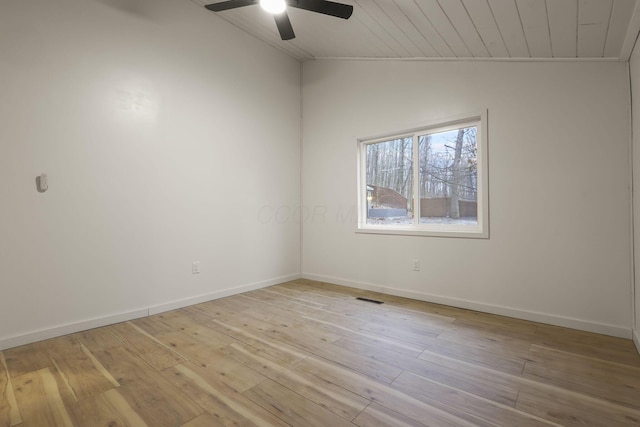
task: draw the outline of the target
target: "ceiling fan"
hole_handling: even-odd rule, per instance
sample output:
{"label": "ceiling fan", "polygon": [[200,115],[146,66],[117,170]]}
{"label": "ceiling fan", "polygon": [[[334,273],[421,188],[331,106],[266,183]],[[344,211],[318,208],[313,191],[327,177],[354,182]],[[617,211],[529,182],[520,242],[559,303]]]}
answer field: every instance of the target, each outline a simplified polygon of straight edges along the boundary
{"label": "ceiling fan", "polygon": [[286,11],[287,6],[324,14],[344,19],[348,19],[352,14],[354,6],[325,0],[228,0],[220,2],[206,5],[205,7],[210,10],[216,12],[247,6],[259,3],[264,9],[274,15],[275,21],[282,40],[289,40],[295,38],[295,34]]}

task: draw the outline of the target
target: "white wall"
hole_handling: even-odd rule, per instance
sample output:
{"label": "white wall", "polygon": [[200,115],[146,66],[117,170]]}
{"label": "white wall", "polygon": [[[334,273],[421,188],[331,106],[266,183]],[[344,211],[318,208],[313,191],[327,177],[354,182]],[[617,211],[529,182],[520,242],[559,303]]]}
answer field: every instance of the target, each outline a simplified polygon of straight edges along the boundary
{"label": "white wall", "polygon": [[[629,88],[626,64],[601,62],[527,63],[361,61],[322,61],[303,63],[303,203],[306,209],[303,232],[303,276],[313,278],[599,332],[630,337],[632,324],[630,235]],[[356,234],[356,138],[414,127],[438,118],[476,112],[488,108],[489,124],[490,240]],[[411,258],[421,259],[422,271],[411,271]]]}
{"label": "white wall", "polygon": [[634,340],[639,352],[640,350],[640,47],[636,44],[629,63],[631,81],[632,101],[633,146],[632,147],[633,157],[632,161],[634,174],[633,179],[634,196],[633,200],[634,220],[634,242],[635,252],[634,256],[635,268],[635,323]]}
{"label": "white wall", "polygon": [[[0,2],[0,349],[45,337],[136,316],[192,302],[281,281],[300,274],[300,223],[273,220],[261,214],[263,207],[300,204],[300,63],[233,27],[193,2],[164,0],[23,0]],[[43,172],[49,174],[50,189],[43,194],[36,192],[35,177]],[[191,261],[201,261],[201,275],[191,275]]]}

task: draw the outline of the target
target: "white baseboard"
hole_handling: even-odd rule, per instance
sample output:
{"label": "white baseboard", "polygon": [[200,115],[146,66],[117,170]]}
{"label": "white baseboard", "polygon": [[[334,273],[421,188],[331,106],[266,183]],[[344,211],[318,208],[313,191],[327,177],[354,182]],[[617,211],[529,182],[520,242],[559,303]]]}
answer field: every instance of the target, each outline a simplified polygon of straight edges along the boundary
{"label": "white baseboard", "polygon": [[27,344],[82,331],[143,317],[148,316],[148,309],[140,309],[136,310],[82,321],[75,323],[66,324],[10,337],[0,339],[0,350],[3,350]]}
{"label": "white baseboard", "polygon": [[[542,323],[602,334],[629,339],[632,339],[632,329],[613,325],[587,321],[544,313],[529,311],[508,307],[483,303],[467,300],[436,295],[431,294],[388,287],[334,277],[307,273],[303,273],[302,278],[366,290],[423,301],[493,314],[505,316]],[[640,349],[639,343],[636,330],[636,345]]]}
{"label": "white baseboard", "polygon": [[211,293],[131,311],[77,322],[53,327],[9,337],[0,338],[0,351],[48,339],[91,329],[140,318],[203,302],[209,301],[253,290],[258,289],[301,278],[301,274],[292,274]]}
{"label": "white baseboard", "polygon": [[244,285],[211,293],[153,306],[149,308],[149,315],[152,315],[201,303],[218,299],[237,294],[259,289],[297,279],[301,278],[301,274],[289,274],[291,275],[282,276],[267,280]]}
{"label": "white baseboard", "polygon": [[633,330],[633,340],[638,353],[640,353],[640,331],[638,330]]}

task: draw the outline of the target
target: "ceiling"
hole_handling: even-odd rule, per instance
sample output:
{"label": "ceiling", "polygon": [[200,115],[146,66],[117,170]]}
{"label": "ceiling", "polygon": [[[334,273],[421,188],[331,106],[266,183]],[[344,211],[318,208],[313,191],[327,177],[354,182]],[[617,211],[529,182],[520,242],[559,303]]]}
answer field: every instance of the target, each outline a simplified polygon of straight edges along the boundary
{"label": "ceiling", "polygon": [[[294,8],[287,8],[296,36],[295,40],[281,41],[273,18],[258,5],[254,5],[216,13],[203,9],[203,13],[209,13],[229,22],[301,61],[322,58],[432,58],[497,59],[600,58],[628,61],[640,28],[640,11],[636,10],[637,0],[334,0],[354,6],[354,12],[349,21]],[[191,0],[200,5],[216,3],[220,0]]]}

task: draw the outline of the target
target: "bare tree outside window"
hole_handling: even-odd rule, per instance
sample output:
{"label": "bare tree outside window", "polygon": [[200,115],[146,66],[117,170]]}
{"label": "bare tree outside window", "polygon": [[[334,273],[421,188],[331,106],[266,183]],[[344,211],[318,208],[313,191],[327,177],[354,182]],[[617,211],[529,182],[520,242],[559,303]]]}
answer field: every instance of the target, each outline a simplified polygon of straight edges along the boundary
{"label": "bare tree outside window", "polygon": [[369,208],[367,213],[368,223],[411,223],[413,216],[412,202],[413,194],[413,138],[399,138],[367,145],[366,151],[367,161],[367,180]]}
{"label": "bare tree outside window", "polygon": [[420,160],[419,164],[420,172],[419,176],[420,202],[421,209],[420,218],[421,223],[439,222],[468,224],[477,222],[477,128],[473,126],[418,136]]}

